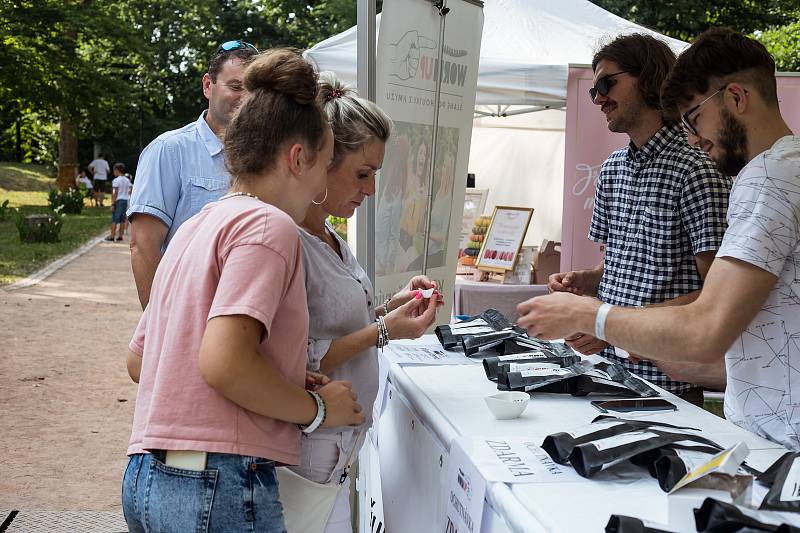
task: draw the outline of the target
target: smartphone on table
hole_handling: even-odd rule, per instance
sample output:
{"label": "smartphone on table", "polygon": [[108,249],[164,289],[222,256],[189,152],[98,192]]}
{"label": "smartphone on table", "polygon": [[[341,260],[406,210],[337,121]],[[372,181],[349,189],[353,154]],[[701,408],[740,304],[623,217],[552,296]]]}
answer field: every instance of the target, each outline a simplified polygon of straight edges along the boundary
{"label": "smartphone on table", "polygon": [[633,399],[601,400],[591,401],[592,406],[604,413],[608,413],[609,411],[620,412],[660,411],[665,410],[677,410],[677,406],[663,398],[635,398]]}

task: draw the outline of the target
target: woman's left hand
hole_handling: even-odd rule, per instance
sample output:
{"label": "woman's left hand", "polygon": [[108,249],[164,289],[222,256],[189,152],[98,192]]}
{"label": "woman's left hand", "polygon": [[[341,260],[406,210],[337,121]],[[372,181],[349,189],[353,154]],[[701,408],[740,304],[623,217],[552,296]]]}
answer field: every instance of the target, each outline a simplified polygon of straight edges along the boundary
{"label": "woman's left hand", "polygon": [[[415,298],[417,290],[426,290],[431,288],[435,289],[438,295],[438,284],[434,281],[430,280],[427,276],[421,275],[413,277],[405,286],[392,296],[387,309],[388,312],[398,308],[408,302]],[[440,298],[441,302],[439,305],[443,304],[443,298]]]}
{"label": "woman's left hand", "polygon": [[323,374],[315,372],[306,371],[306,389],[314,391],[323,386],[331,382],[331,379],[327,376]]}

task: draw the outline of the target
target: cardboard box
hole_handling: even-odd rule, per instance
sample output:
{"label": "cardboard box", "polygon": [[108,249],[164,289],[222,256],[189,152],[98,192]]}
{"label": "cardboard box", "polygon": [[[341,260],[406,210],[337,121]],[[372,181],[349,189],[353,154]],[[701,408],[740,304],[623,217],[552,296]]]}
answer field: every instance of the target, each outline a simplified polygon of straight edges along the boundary
{"label": "cardboard box", "polygon": [[534,257],[533,263],[535,284],[547,284],[549,276],[560,271],[561,242],[551,241],[545,239]]}

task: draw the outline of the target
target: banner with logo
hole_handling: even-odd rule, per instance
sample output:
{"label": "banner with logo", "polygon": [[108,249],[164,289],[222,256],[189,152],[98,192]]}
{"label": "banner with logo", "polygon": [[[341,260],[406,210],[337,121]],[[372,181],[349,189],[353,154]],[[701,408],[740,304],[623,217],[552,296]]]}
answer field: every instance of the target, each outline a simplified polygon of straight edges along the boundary
{"label": "banner with logo", "polygon": [[[483,20],[482,3],[465,0],[449,0],[439,7],[426,0],[386,0],[383,5],[377,53],[377,103],[394,120],[394,130],[386,149],[383,167],[378,179],[376,197],[375,261],[376,301],[382,302],[424,269],[430,278],[437,280],[445,295],[454,295],[454,284],[470,144]],[[439,312],[439,317],[449,317],[452,298],[446,297],[447,308]]]}
{"label": "banner with logo", "polygon": [[440,531],[444,533],[480,533],[486,490],[486,482],[470,460],[457,439],[452,442],[448,462],[448,471],[445,485],[444,500],[444,514],[443,521]]}

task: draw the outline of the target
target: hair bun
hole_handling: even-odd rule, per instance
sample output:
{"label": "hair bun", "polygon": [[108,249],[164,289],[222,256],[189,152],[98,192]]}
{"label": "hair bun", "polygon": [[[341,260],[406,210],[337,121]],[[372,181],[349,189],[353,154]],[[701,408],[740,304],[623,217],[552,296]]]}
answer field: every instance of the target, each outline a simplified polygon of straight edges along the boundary
{"label": "hair bun", "polygon": [[322,105],[332,101],[343,96],[357,96],[357,92],[351,87],[346,85],[339,80],[333,72],[326,71],[319,74],[318,91],[318,97]]}
{"label": "hair bun", "polygon": [[315,102],[317,90],[317,75],[312,65],[295,52],[288,49],[272,49],[259,54],[247,68],[244,80],[244,86],[248,91],[253,92],[260,90],[280,93],[292,98],[300,105],[309,105]]}

